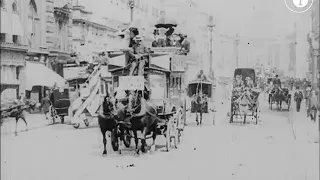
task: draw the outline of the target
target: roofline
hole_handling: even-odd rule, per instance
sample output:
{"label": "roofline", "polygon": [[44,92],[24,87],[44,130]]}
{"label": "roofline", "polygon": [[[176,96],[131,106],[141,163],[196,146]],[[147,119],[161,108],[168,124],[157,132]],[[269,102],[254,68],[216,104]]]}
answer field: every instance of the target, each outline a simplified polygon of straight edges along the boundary
{"label": "roofline", "polygon": [[80,22],[84,22],[88,24],[93,26],[97,26],[101,28],[115,32],[119,31],[118,30],[108,26],[101,24],[90,21],[80,18],[75,18],[74,20],[73,18],[73,23]]}

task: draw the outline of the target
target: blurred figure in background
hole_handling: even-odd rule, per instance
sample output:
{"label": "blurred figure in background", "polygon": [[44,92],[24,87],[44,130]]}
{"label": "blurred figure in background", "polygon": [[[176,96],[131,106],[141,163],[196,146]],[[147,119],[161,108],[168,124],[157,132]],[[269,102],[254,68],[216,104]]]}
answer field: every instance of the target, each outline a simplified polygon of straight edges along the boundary
{"label": "blurred figure in background", "polygon": [[320,107],[318,98],[316,94],[316,91],[315,90],[311,90],[311,94],[309,98],[309,99],[308,103],[309,101],[308,108],[309,112],[308,112],[311,118],[311,121],[316,122],[317,112],[317,111]]}
{"label": "blurred figure in background", "polygon": [[298,85],[296,88],[296,91],[294,95],[294,99],[296,103],[296,111],[299,112],[300,112],[301,103],[303,99],[303,94],[300,88],[299,87]]}
{"label": "blurred figure in background", "polygon": [[46,91],[45,96],[42,100],[42,109],[45,115],[47,121],[48,119],[49,121],[50,115],[50,113],[49,113],[51,106],[51,102],[49,96],[49,91]]}

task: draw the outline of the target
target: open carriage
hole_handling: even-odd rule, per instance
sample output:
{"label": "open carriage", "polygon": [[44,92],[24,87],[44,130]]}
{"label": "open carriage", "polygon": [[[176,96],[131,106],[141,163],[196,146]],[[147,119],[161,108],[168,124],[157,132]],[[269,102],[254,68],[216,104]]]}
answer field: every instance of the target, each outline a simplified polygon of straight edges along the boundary
{"label": "open carriage", "polygon": [[[259,89],[255,88],[256,86],[255,70],[251,68],[237,68],[234,72],[234,76],[235,80],[237,76],[242,78],[237,80],[242,81],[242,85],[238,86],[234,83],[231,100],[230,119],[230,123],[234,123],[234,118],[238,116],[244,116],[244,124],[246,121],[246,116],[251,116],[255,121],[255,125],[256,123],[257,125],[259,116],[258,117],[259,109],[259,96],[260,92]],[[250,87],[249,83],[253,83],[251,87]]]}
{"label": "open carriage", "polygon": [[[205,79],[203,80],[199,78],[189,83],[188,88],[188,94],[191,99],[191,113],[195,113],[196,115],[196,121],[198,125],[201,124],[202,120],[202,114],[205,113],[209,113],[209,101],[212,95],[212,84],[209,80]],[[200,116],[200,122],[198,119],[198,112]]]}

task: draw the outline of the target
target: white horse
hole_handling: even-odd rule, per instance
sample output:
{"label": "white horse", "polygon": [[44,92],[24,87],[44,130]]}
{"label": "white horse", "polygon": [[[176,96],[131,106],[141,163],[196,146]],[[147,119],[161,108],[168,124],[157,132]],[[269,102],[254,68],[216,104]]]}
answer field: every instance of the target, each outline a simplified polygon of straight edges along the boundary
{"label": "white horse", "polygon": [[244,115],[244,119],[243,124],[246,124],[246,117],[248,113],[249,115],[250,111],[250,107],[248,106],[250,106],[252,101],[250,97],[250,93],[247,89],[236,101],[236,102],[238,106],[238,112],[241,118],[242,118],[242,115]]}

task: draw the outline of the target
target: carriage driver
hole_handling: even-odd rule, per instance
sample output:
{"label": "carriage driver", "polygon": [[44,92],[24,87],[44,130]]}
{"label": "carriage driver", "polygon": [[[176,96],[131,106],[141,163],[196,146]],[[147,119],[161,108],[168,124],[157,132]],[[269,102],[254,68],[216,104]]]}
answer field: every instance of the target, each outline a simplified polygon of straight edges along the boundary
{"label": "carriage driver", "polygon": [[282,91],[281,86],[281,81],[278,76],[279,75],[276,75],[274,80],[273,81],[273,89],[274,89],[278,88],[281,92]]}
{"label": "carriage driver", "polygon": [[129,51],[129,53],[131,61],[130,73],[129,74],[131,77],[133,74],[135,69],[138,68],[138,74],[139,76],[144,74],[144,68],[145,64],[148,60],[148,58],[149,50],[144,46],[142,42],[143,38],[141,35],[136,35],[134,39],[136,43],[132,48],[132,51]]}

